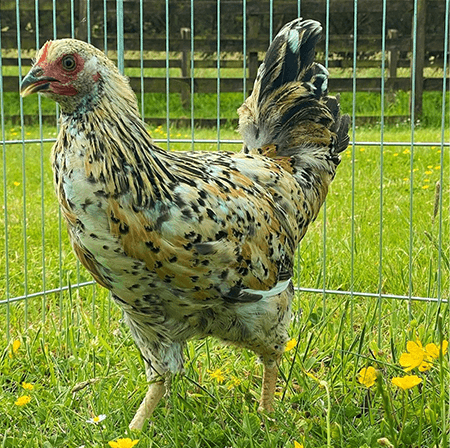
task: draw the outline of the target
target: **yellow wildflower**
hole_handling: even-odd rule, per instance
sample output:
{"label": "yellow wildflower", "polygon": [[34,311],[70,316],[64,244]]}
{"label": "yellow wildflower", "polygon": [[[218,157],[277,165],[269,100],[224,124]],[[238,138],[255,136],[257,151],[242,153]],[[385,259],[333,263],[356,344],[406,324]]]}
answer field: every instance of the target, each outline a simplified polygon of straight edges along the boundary
{"label": "yellow wildflower", "polygon": [[219,383],[222,383],[225,379],[224,375],[221,369],[217,369],[214,371],[208,369],[208,373],[212,376],[210,377],[217,380],[216,381]]}
{"label": "yellow wildflower", "polygon": [[418,369],[420,372],[424,372],[430,370],[432,366],[433,365],[429,362],[423,361],[418,368]]}
{"label": "yellow wildflower", "polygon": [[362,368],[360,372],[359,373],[358,381],[362,384],[369,388],[374,385],[377,378],[377,372],[375,368],[371,366],[370,366],[366,368]]}
{"label": "yellow wildflower", "polygon": [[116,441],[112,441],[108,442],[111,448],[131,448],[135,446],[139,441],[138,439],[134,440],[132,440],[129,438],[122,438],[124,439],[119,439]]}
{"label": "yellow wildflower", "polygon": [[13,355],[13,354],[17,353],[18,349],[19,350],[21,343],[19,340],[14,340],[12,346],[12,354],[10,351],[9,356],[11,359]]}
{"label": "yellow wildflower", "polygon": [[31,401],[31,397],[29,395],[26,395],[19,397],[15,403],[15,405],[19,406],[23,406],[27,404]]}
{"label": "yellow wildflower", "polygon": [[442,350],[442,354],[444,355],[447,353],[448,349],[448,341],[446,340],[445,339],[439,347],[434,343],[430,343],[426,345],[425,349],[428,355],[434,359],[438,359],[440,355],[440,351]]}
{"label": "yellow wildflower", "polygon": [[405,372],[407,372],[415,368],[420,366],[423,362],[429,360],[425,351],[419,339],[416,342],[412,341],[407,341],[407,352],[409,353],[404,353],[400,356],[399,363],[404,368]]}
{"label": "yellow wildflower", "polygon": [[419,339],[416,342],[408,341],[407,346],[408,353],[403,353],[399,360],[400,365],[405,368],[406,373],[416,367],[422,372],[428,371],[432,367],[432,363],[434,360],[439,358],[439,354],[441,350],[443,355],[447,354],[448,346],[448,341],[444,340],[439,347],[434,343],[428,343],[424,349]]}
{"label": "yellow wildflower", "polygon": [[34,388],[34,386],[30,383],[23,382],[22,385],[23,388],[27,390],[33,390]]}
{"label": "yellow wildflower", "polygon": [[396,377],[392,378],[392,383],[397,386],[403,390],[406,390],[411,388],[421,383],[422,381],[423,380],[416,375],[406,375],[408,376],[400,377]]}
{"label": "yellow wildflower", "polygon": [[287,342],[285,349],[286,352],[292,350],[297,344],[297,340],[294,338]]}
{"label": "yellow wildflower", "polygon": [[429,187],[429,185],[424,185],[423,184],[422,189],[428,189]]}
{"label": "yellow wildflower", "polygon": [[239,378],[233,376],[227,387],[228,390],[230,390],[240,385],[241,381]]}
{"label": "yellow wildflower", "polygon": [[396,157],[400,154],[397,153],[394,153],[393,156]]}
{"label": "yellow wildflower", "polygon": [[294,448],[304,448],[303,444],[301,444],[296,441],[294,441]]}
{"label": "yellow wildflower", "polygon": [[428,170],[424,172],[426,173],[424,174],[428,174],[427,175],[434,173],[430,170]]}

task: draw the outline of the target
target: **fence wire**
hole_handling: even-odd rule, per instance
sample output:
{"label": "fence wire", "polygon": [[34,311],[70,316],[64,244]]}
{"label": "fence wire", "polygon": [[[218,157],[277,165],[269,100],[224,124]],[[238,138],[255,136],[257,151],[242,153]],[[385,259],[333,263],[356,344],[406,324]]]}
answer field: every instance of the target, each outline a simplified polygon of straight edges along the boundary
{"label": "fence wire", "polygon": [[[449,194],[449,180],[444,173],[448,171],[450,146],[448,114],[450,107],[448,99],[449,17],[449,0],[445,0],[445,13],[443,17],[444,37],[442,43],[442,62],[441,123],[428,141],[417,141],[417,124],[415,106],[418,24],[419,0],[413,0],[411,52],[411,92],[410,140],[390,141],[386,138],[386,97],[392,93],[386,89],[387,19],[389,12],[386,1],[382,2],[380,93],[379,139],[366,139],[357,124],[357,93],[360,80],[358,63],[359,39],[358,19],[361,7],[353,0],[353,20],[351,73],[353,98],[350,111],[352,119],[350,151],[351,185],[349,213],[351,226],[349,238],[350,278],[349,287],[342,289],[338,283],[330,287],[329,278],[334,277],[330,263],[329,211],[328,200],[323,209],[322,216],[321,272],[316,276],[321,280],[307,285],[297,280],[297,290],[323,297],[325,307],[325,299],[332,295],[378,299],[380,314],[382,299],[448,303],[449,291],[444,280],[449,277],[448,231],[449,210],[444,205],[444,200]],[[49,295],[59,294],[61,301],[64,290],[95,287],[95,282],[89,279],[77,263],[75,271],[68,273],[65,267],[65,259],[68,255],[67,239],[59,211],[52,217],[58,221],[56,240],[48,231],[48,217],[54,210],[48,210],[46,174],[48,170],[47,145],[56,141],[44,124],[41,98],[38,99],[37,119],[38,135],[28,138],[23,99],[19,99],[20,118],[17,136],[7,130],[10,94],[6,92],[5,82],[13,70],[2,61],[11,57],[11,51],[5,52],[0,32],[0,92],[3,207],[1,269],[3,294],[0,298],[0,304],[6,317],[6,335],[9,339],[11,307],[24,302],[24,326],[28,324],[27,311],[31,302],[41,298],[44,321],[46,309],[45,302]],[[242,142],[237,138],[224,138],[221,127],[223,56],[221,19],[226,12],[225,2],[217,1],[216,48],[216,138],[199,137],[196,125],[196,23],[198,11],[194,0],[190,0],[189,75],[190,136],[178,137],[172,122],[171,102],[173,75],[171,65],[171,2],[165,0],[165,68],[166,136],[154,138],[155,142],[165,144],[169,151],[174,145],[184,144],[186,149],[196,149],[205,145],[215,145],[218,150],[231,145],[238,149]],[[410,196],[407,223],[409,230],[407,276],[404,294],[394,294],[384,290],[388,267],[385,262],[386,250],[384,217],[389,184],[385,170],[385,151],[392,147],[409,147],[409,188],[403,194]],[[436,194],[437,237],[433,241],[437,250],[436,273],[428,294],[415,294],[413,275],[418,241],[414,227],[416,192],[414,175],[417,150],[440,148],[439,189]],[[356,166],[358,151],[362,147],[378,149],[379,182],[378,215],[378,288],[367,290],[355,288],[357,263],[358,221],[356,202],[357,181]],[[84,38],[91,42],[94,23],[91,16],[94,1],[70,1],[70,26],[68,31],[58,29],[56,0],[52,0],[52,22],[47,38],[76,37],[81,27],[85,29]],[[103,51],[117,56],[119,70],[126,73],[127,52],[124,25],[125,14],[123,0],[116,0],[116,45],[110,44],[110,35],[113,28],[108,17],[109,2],[99,0],[103,5]],[[140,96],[145,97],[146,53],[153,50],[146,47],[144,36],[146,32],[144,17],[145,9],[152,7],[151,3],[141,0],[138,5],[139,63]],[[33,145],[39,147],[39,164],[32,168],[39,172],[39,221],[31,223],[36,207],[30,208],[29,198],[35,193],[28,190],[29,156],[27,150]],[[24,23],[22,3],[16,0],[15,7],[17,63],[17,92],[22,78],[22,39],[28,24]],[[324,64],[329,68],[333,14],[330,0],[324,2],[325,11],[324,36],[325,41]],[[242,54],[247,55],[249,46],[248,14],[247,1],[242,0]],[[269,21],[267,43],[272,39],[280,24],[275,22],[274,2],[269,1],[267,15]],[[29,255],[37,249],[30,246],[30,234],[38,232],[41,255],[36,265],[30,266]],[[57,245],[58,272],[49,272],[48,266],[50,256],[47,249],[49,244]],[[245,56],[242,62],[242,89],[243,99],[248,93],[248,74],[250,63]],[[42,28],[39,18],[39,1],[35,0],[34,10],[35,18],[36,50],[44,43],[37,31]],[[12,166],[11,154],[17,147],[21,155],[19,168]],[[14,263],[21,263],[23,267],[20,271],[22,279],[18,282],[11,268]],[[40,271],[40,287],[30,280],[31,271]],[[301,246],[297,259],[299,274],[303,261]],[[22,197],[22,209],[16,207],[14,194]],[[297,13],[307,15],[298,0]],[[81,20],[75,20],[82,7]],[[142,100],[141,109],[144,118],[145,106]],[[12,190],[16,182],[21,189]],[[20,170],[20,183],[15,177]],[[0,16],[0,30],[4,26]],[[20,221],[21,232],[16,232]]]}

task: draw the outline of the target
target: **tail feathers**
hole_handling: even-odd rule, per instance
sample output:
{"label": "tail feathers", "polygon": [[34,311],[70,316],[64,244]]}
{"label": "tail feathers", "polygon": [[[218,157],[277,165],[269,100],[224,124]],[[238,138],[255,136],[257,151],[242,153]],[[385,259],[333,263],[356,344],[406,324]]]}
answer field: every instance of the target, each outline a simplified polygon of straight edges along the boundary
{"label": "tail feathers", "polygon": [[313,63],[315,55],[315,46],[321,35],[322,28],[319,22],[311,20],[304,21],[300,18],[289,23],[282,28],[271,44],[268,50],[264,61],[259,70],[256,83],[260,79],[259,101],[284,84],[299,80],[304,70],[309,69]]}
{"label": "tail feathers", "polygon": [[252,94],[239,109],[239,129],[244,141],[244,151],[264,150],[265,146],[269,145],[277,147],[276,155],[281,157],[294,154],[300,146],[318,146],[327,148],[336,155],[347,147],[349,139],[347,135],[349,120],[348,116],[340,117],[339,98],[328,97],[328,70],[320,64],[314,62],[315,54],[315,47],[321,36],[322,27],[318,22],[299,18],[285,25],[275,38],[268,50],[264,61],[259,69]]}
{"label": "tail feathers", "polygon": [[340,111],[340,96],[336,94],[336,97],[326,97],[326,105],[329,109],[334,119],[334,123],[330,129],[336,136],[335,141],[333,148],[333,152],[337,154],[341,153],[348,147],[349,141],[349,137],[348,132],[350,124],[350,119],[349,115],[345,115],[341,116]]}

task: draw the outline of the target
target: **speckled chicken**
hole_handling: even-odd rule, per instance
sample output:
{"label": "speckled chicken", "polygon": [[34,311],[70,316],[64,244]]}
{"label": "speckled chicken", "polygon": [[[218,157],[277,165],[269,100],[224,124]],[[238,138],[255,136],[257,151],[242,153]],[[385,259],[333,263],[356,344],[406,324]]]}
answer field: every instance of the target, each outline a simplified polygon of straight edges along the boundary
{"label": "speckled chicken", "polygon": [[285,26],[274,39],[259,70],[252,94],[239,109],[239,129],[244,141],[242,152],[167,152],[154,144],[139,114],[136,98],[127,80],[103,53],[87,43],[71,39],[49,41],[42,47],[30,72],[23,80],[21,88],[22,97],[39,91],[61,105],[60,131],[52,153],[55,188],[75,254],[99,284],[110,290],[114,301],[123,309],[125,318],[146,365],[149,390],[129,427],[140,429],[164,394],[172,374],[183,372],[183,352],[188,338],[213,336],[223,341],[252,350],[262,359],[264,370],[260,408],[271,411],[279,361],[287,340],[293,294],[292,280],[295,250],[311,222],[316,218],[340,160],[339,154],[348,146],[348,116],[340,116],[338,99],[327,96],[327,69],[314,62],[315,46],[321,34],[321,25],[315,21],[298,19]]}

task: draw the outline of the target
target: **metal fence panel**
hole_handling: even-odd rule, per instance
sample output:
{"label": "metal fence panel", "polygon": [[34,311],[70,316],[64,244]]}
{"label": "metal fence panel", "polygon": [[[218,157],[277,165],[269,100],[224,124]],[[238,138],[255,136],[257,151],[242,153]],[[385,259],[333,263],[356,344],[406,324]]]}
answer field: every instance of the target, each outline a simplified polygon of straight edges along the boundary
{"label": "metal fence panel", "polygon": [[[444,36],[442,43],[442,67],[436,68],[433,78],[441,82],[440,101],[440,124],[429,132],[426,142],[417,140],[418,122],[415,91],[422,80],[417,78],[418,47],[420,43],[420,9],[424,0],[413,0],[411,63],[411,103],[409,139],[391,140],[386,134],[387,98],[395,93],[387,89],[387,22],[389,8],[386,0],[382,1],[381,26],[381,48],[374,48],[373,53],[381,53],[380,84],[380,114],[378,118],[378,138],[365,137],[366,128],[358,126],[358,87],[364,76],[360,58],[358,17],[369,4],[353,1],[353,33],[351,37],[351,110],[345,110],[352,115],[351,146],[342,164],[350,164],[350,177],[346,180],[350,198],[348,210],[350,229],[345,235],[350,274],[344,288],[335,280],[333,251],[336,245],[335,234],[330,228],[340,224],[329,214],[330,198],[321,213],[320,239],[301,246],[298,255],[297,290],[324,298],[335,295],[378,299],[380,307],[383,299],[448,303],[449,291],[449,151],[450,147],[449,126],[448,64],[449,44],[449,0],[445,1],[445,14],[441,17]],[[9,340],[11,309],[19,304],[24,306],[24,327],[28,325],[28,307],[41,298],[42,320],[46,319],[49,312],[47,298],[57,296],[70,289],[93,287],[94,283],[73,257],[55,200],[49,193],[50,179],[48,157],[49,147],[55,140],[55,130],[43,122],[43,107],[41,99],[37,98],[37,119],[32,126],[25,123],[24,100],[8,92],[4,85],[9,76],[16,76],[18,91],[22,75],[28,67],[22,67],[22,57],[30,56],[20,46],[25,33],[35,33],[37,49],[43,44],[37,31],[43,27],[39,20],[39,1],[34,2],[35,24],[23,23],[21,2],[15,2],[16,50],[3,49],[0,33],[0,82],[2,173],[2,207],[1,280],[3,293],[0,302],[5,317],[6,335]],[[187,112],[190,126],[184,138],[172,124],[174,114],[171,109],[173,77],[170,27],[172,2],[165,0],[165,53],[164,58],[165,132],[154,136],[157,143],[165,144],[168,150],[183,143],[186,149],[195,149],[213,145],[218,150],[233,148],[238,150],[241,143],[238,137],[230,137],[222,131],[223,81],[227,77],[222,59],[224,52],[222,36],[226,31],[221,25],[221,18],[226,12],[226,2],[217,1],[216,12],[217,18],[214,75],[216,79],[215,135],[200,136],[196,124],[197,73],[196,24],[198,19],[194,0],[190,1],[188,78],[185,83],[189,87]],[[57,4],[53,1],[53,23],[48,28],[48,38],[76,35],[84,25],[86,40],[91,41],[93,31],[103,27],[104,51],[116,57],[120,71],[128,72],[123,0],[116,1],[116,30],[112,29],[107,17],[111,2],[92,1],[70,2],[70,31],[58,29]],[[403,193],[409,203],[406,217],[399,212],[398,226],[407,226],[409,241],[398,245],[407,254],[403,291],[384,288],[392,267],[385,259],[387,251],[392,251],[390,228],[386,228],[387,213],[396,201],[390,195],[389,162],[385,157],[393,149],[402,148],[408,156],[409,174]],[[365,147],[374,154],[374,166],[379,168],[378,197],[370,206],[376,211],[372,231],[378,234],[378,248],[363,263],[358,252],[361,200],[358,184],[361,175],[357,173],[358,156]],[[433,206],[433,232],[420,230],[420,236],[415,227],[417,219],[422,212],[415,207],[420,190],[415,176],[417,161],[427,151],[439,151],[439,171],[435,192],[427,186]],[[144,8],[149,4],[141,0],[138,5],[138,64],[141,99],[147,94],[145,87],[147,53],[153,50],[145,46]],[[424,241],[428,241],[436,259],[430,261],[428,290],[417,286],[415,272],[428,267],[416,265]],[[324,5],[325,13],[323,62],[327,67],[334,61],[330,41],[330,23],[334,22],[331,5],[328,0]],[[248,25],[251,18],[247,11],[251,2],[242,0],[242,54],[247,55],[250,40]],[[377,262],[377,286],[364,284],[360,276],[361,265]],[[319,267],[313,276],[303,277],[304,254],[313,251],[320,258]],[[274,2],[269,1],[264,21],[268,19],[268,44],[280,24],[275,23]],[[248,74],[252,61],[244,56],[242,63],[242,99],[248,94]],[[90,11],[99,4],[103,5],[103,23],[93,22]],[[19,108],[20,122],[14,125],[9,117],[13,101]],[[17,58],[17,67],[7,66],[2,62],[8,58]],[[110,34],[116,32],[117,47],[109,45]],[[301,2],[297,1],[297,13],[308,15]],[[77,23],[76,16],[84,7],[83,19]],[[141,109],[144,117],[145,105],[142,100]]]}

